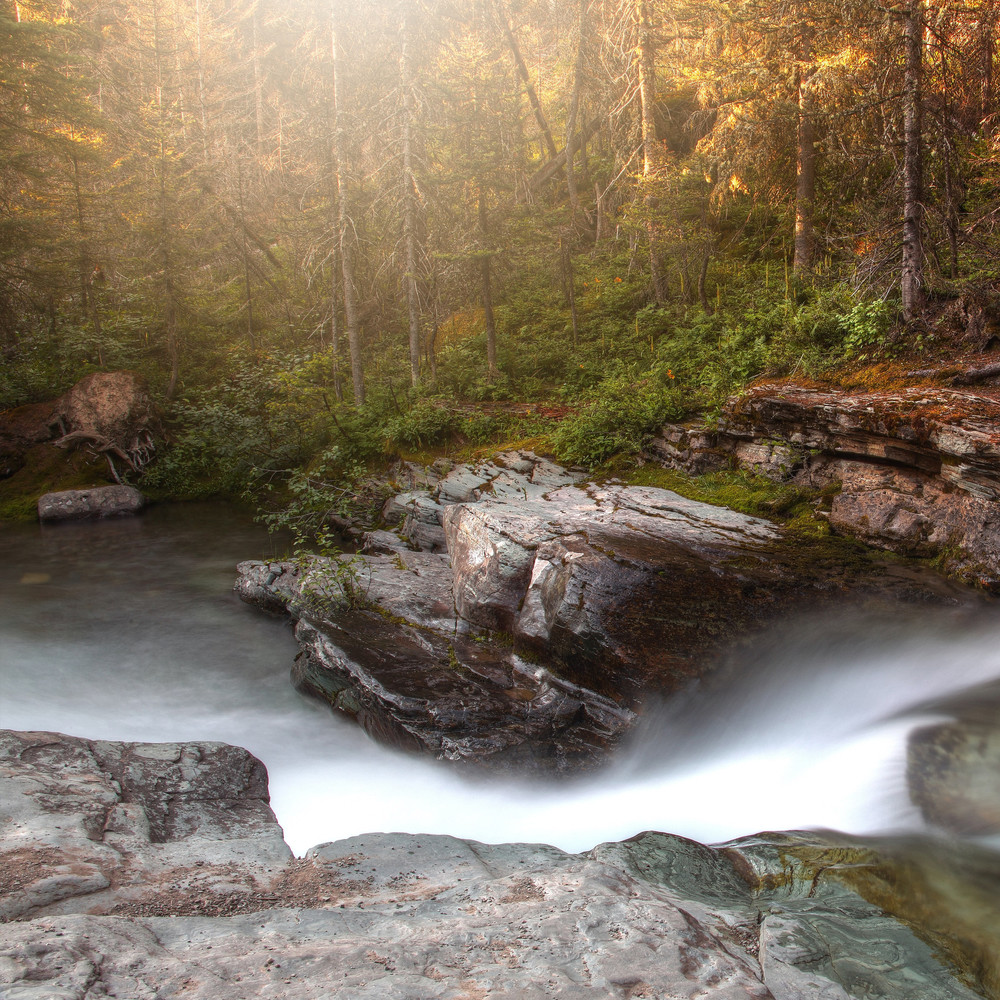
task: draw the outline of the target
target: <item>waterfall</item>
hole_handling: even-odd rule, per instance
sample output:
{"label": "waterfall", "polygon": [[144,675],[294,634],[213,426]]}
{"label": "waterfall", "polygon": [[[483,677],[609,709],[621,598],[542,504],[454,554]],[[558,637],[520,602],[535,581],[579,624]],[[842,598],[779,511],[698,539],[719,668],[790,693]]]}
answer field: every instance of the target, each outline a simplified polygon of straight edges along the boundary
{"label": "waterfall", "polygon": [[921,828],[905,787],[906,736],[914,725],[947,714],[936,704],[967,688],[1000,678],[1000,626],[962,610],[901,607],[894,616],[858,614],[788,621],[759,642],[735,649],[725,670],[662,705],[648,705],[633,741],[605,771],[584,778],[541,781],[470,778],[432,761],[406,756],[375,745],[355,725],[300,697],[287,681],[295,646],[289,625],[240,604],[230,592],[237,560],[272,555],[262,529],[217,504],[154,508],[139,518],[94,523],[0,528],[5,575],[0,582],[0,727],[52,730],[89,738],[148,741],[218,740],[245,746],[264,761],[270,772],[272,803],[291,846],[298,854],[315,844],[375,830],[450,834],[485,841],[545,842],[574,851],[653,828],[712,843],[764,830],[825,827],[861,834]]}

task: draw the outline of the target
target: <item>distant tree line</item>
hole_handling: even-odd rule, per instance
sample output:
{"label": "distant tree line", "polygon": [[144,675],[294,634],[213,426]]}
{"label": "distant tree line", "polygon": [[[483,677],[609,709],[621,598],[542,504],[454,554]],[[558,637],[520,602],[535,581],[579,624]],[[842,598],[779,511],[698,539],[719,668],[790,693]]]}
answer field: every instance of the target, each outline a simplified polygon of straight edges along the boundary
{"label": "distant tree line", "polygon": [[719,260],[765,255],[782,267],[789,291],[834,276],[873,296],[900,295],[905,318],[919,316],[928,288],[940,281],[994,280],[1000,201],[996,64],[999,0],[938,4],[923,0],[751,0],[733,5],[676,0],[237,0],[1,0],[0,22],[0,343],[10,348],[28,333],[91,338],[99,352],[105,328],[135,323],[163,356],[166,395],[176,393],[192,343],[207,337],[264,351],[276,338],[329,348],[336,392],[364,403],[367,359],[381,342],[403,345],[413,386],[432,376],[439,328],[456,311],[475,308],[485,331],[485,370],[497,369],[497,301],[524,270],[545,265],[563,286],[575,336],[577,328],[574,270],[583,255],[614,245],[648,278],[648,301],[716,307]]}

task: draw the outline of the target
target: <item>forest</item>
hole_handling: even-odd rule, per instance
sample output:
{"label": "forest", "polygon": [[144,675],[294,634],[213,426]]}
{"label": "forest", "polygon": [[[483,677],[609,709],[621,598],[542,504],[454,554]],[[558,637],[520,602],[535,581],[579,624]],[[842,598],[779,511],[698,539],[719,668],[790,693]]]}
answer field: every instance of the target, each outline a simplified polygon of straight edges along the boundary
{"label": "forest", "polygon": [[54,396],[91,370],[134,369],[147,378],[168,421],[169,443],[144,473],[144,489],[162,497],[281,494],[308,506],[317,491],[344,497],[375,463],[445,445],[468,452],[518,441],[590,469],[641,449],[644,435],[667,419],[713,414],[728,396],[763,375],[819,379],[846,367],[862,380],[885,379],[894,358],[947,357],[957,346],[986,347],[997,306],[996,267],[1000,213],[996,56],[1000,4],[993,0],[950,3],[841,0],[573,0],[327,0],[22,0],[4,0],[0,9],[0,410]]}

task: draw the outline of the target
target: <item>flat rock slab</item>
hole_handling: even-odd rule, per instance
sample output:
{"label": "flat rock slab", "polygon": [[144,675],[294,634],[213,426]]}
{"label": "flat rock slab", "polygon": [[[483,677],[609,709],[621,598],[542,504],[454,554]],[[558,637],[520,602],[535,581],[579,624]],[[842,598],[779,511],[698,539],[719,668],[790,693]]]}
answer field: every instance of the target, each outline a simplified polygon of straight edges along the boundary
{"label": "flat rock slab", "polygon": [[155,885],[170,886],[197,876],[210,896],[212,883],[229,884],[227,870],[250,856],[257,868],[284,863],[291,856],[268,802],[267,775],[263,765],[245,750],[218,743],[132,744],[76,739],[58,734],[0,732],[0,843],[0,868],[4,873],[0,895],[0,921],[41,911],[57,911],[84,896],[93,905],[110,905],[112,886],[119,902],[138,894],[151,894]]}
{"label": "flat rock slab", "polygon": [[134,514],[141,510],[145,503],[145,499],[141,492],[133,487],[122,485],[114,485],[81,490],[72,490],[45,494],[39,498],[37,506],[39,520],[50,521],[109,517]]}
{"label": "flat rock slab", "polygon": [[[302,1000],[319,997],[419,1000],[668,997],[684,1000],[911,1000],[975,1000],[976,996],[906,923],[908,917],[937,948],[934,928],[921,928],[922,909],[898,916],[906,901],[886,893],[873,903],[852,882],[860,871],[876,892],[898,884],[901,870],[871,846],[812,835],[766,835],[713,848],[656,832],[574,855],[540,844],[491,845],[444,836],[368,834],[314,847],[302,860],[275,850],[273,821],[261,812],[260,765],[245,751],[217,744],[95,744],[57,734],[0,733],[3,766],[0,770],[0,900],[6,908],[0,943],[0,995],[7,1000],[146,1000],[185,996],[211,1000]],[[146,815],[159,815],[160,803],[179,797],[178,810],[209,809],[205,823],[162,826],[168,841],[133,835],[127,857],[135,878],[100,865],[99,854],[125,856],[112,831],[96,823],[135,795],[145,795]],[[933,889],[919,901],[963,948],[972,973],[995,974],[996,961],[965,932]],[[164,863],[164,844],[187,852],[187,865]],[[87,863],[106,873],[106,884],[83,882]],[[990,883],[988,868],[967,872],[979,886]],[[74,877],[78,891],[56,894],[51,888]],[[36,876],[48,874],[48,896],[39,895]]]}

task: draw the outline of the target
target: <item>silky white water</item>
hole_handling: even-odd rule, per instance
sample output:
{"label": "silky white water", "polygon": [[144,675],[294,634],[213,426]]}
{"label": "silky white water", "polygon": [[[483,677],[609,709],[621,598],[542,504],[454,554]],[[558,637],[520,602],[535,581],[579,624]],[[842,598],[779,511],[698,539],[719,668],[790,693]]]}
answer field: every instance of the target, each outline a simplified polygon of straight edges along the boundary
{"label": "silky white water", "polygon": [[295,648],[289,625],[241,604],[231,593],[237,560],[272,555],[264,532],[227,508],[212,505],[152,509],[138,518],[96,523],[0,528],[0,728],[50,730],[91,738],[149,741],[218,740],[245,746],[267,763],[273,807],[296,854],[317,843],[372,831],[443,833],[490,842],[547,842],[574,852],[653,828],[712,843],[765,830],[825,827],[866,834],[919,827],[905,789],[905,738],[915,722],[932,717],[925,703],[1000,676],[1000,623],[949,608],[901,608],[895,615],[810,618],[787,624],[739,655],[731,672],[662,707],[649,706],[633,747],[600,776],[556,782],[500,781],[460,777],[444,765],[395,753],[375,745],[352,723],[297,695],[287,680]]}

